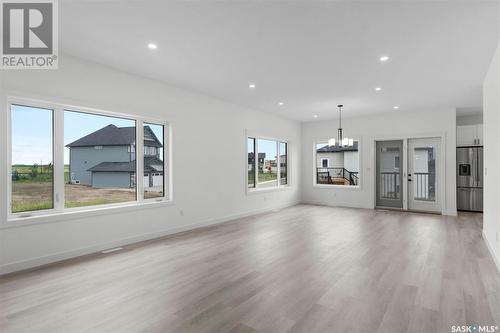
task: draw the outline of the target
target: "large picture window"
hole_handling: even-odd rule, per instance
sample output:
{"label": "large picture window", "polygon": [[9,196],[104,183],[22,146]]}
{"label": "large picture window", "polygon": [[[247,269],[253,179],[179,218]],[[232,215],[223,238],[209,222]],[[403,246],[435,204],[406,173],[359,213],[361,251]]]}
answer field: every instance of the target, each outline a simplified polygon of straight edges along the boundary
{"label": "large picture window", "polygon": [[254,189],[259,188],[261,189],[285,186],[289,184],[288,175],[288,144],[282,141],[262,138],[247,137],[247,154],[248,158],[247,171],[247,189]]}
{"label": "large picture window", "polygon": [[[152,199],[158,201],[169,199],[169,181],[167,151],[169,142],[166,142],[168,128],[167,123],[101,111],[75,108],[67,108],[63,105],[43,103],[16,103],[12,101],[10,105],[10,148],[11,173],[9,181],[10,217],[19,218],[37,215],[62,212],[67,209],[83,209],[89,206],[115,205]],[[143,156],[136,156],[137,152],[141,152]],[[138,134],[143,140],[137,140]],[[144,189],[139,194],[138,188]]]}
{"label": "large picture window", "polygon": [[353,146],[340,147],[336,146],[329,146],[327,142],[320,142],[315,144],[315,184],[320,185],[358,186],[360,182],[360,162],[359,141],[354,141]]}
{"label": "large picture window", "polygon": [[11,212],[16,213],[50,209],[54,208],[54,193],[53,142],[53,110],[19,105],[11,105]]}
{"label": "large picture window", "polygon": [[65,204],[66,208],[127,202],[136,200],[136,184],[135,180],[136,162],[134,149],[136,140],[136,122],[133,120],[72,111],[64,111],[65,177]]}

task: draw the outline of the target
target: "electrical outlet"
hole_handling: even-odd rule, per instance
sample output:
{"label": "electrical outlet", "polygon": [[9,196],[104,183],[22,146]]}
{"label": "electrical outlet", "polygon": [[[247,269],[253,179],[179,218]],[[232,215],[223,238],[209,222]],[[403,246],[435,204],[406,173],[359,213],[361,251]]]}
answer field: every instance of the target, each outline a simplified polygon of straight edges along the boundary
{"label": "electrical outlet", "polygon": [[263,198],[264,201],[267,201],[267,197],[265,195]]}

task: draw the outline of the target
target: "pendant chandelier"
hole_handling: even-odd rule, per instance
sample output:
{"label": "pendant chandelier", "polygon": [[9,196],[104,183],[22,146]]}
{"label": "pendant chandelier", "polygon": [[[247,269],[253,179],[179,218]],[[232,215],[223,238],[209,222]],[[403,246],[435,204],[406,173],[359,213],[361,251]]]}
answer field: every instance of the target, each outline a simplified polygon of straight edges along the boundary
{"label": "pendant chandelier", "polygon": [[337,106],[339,110],[339,127],[337,133],[337,139],[333,138],[329,139],[328,144],[329,146],[344,147],[351,147],[354,145],[354,141],[352,138],[348,138],[343,136],[342,121],[342,109],[343,105],[339,104]]}

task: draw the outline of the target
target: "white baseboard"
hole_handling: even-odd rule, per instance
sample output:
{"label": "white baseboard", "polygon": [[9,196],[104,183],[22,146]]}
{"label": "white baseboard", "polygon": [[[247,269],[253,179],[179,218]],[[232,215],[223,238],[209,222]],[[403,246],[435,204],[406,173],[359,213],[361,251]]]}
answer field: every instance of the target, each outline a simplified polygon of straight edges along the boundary
{"label": "white baseboard", "polygon": [[458,212],[456,210],[454,211],[444,211],[443,210],[442,215],[449,216],[458,216]]}
{"label": "white baseboard", "polygon": [[498,271],[500,272],[500,258],[497,258],[496,254],[493,248],[488,239],[485,235],[483,230],[482,234],[482,238],[483,238],[493,260],[496,266]]}
{"label": "white baseboard", "polygon": [[183,226],[171,228],[156,232],[148,233],[124,239],[94,245],[69,251],[62,252],[18,262],[9,263],[0,266],[0,276],[19,271],[33,268],[73,258],[98,252],[115,247],[124,246],[143,241],[150,240],[182,232],[194,230],[223,223],[234,220],[242,219],[243,218],[276,210],[281,209],[299,204],[298,200],[288,204],[269,208],[260,209],[214,219],[209,219],[201,222]]}
{"label": "white baseboard", "polygon": [[302,202],[303,204],[316,205],[333,207],[348,208],[372,209],[375,207],[365,206],[361,204],[356,204],[344,202],[333,202],[313,201],[309,201],[307,200]]}

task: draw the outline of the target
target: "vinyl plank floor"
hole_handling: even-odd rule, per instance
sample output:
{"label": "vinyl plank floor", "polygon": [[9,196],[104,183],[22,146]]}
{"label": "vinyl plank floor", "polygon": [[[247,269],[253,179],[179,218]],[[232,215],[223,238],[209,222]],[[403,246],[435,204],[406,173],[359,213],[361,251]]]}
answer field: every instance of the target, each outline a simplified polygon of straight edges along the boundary
{"label": "vinyl plank floor", "polygon": [[121,332],[385,332],[449,332],[452,325],[500,325],[500,275],[481,236],[482,214],[463,213],[455,217],[398,212],[305,205],[298,205],[283,210],[232,221],[220,225],[126,246],[123,251],[105,255],[95,254],[32,270],[0,277],[0,332]]}

